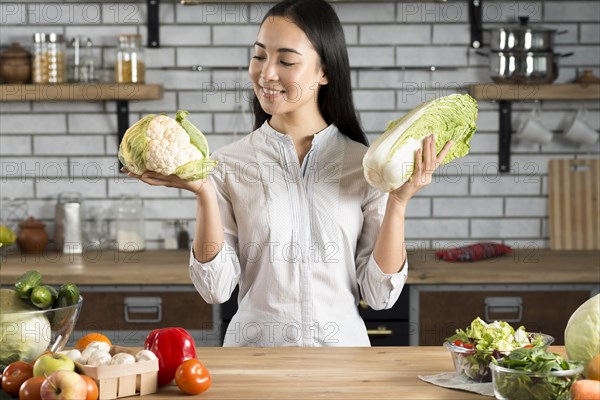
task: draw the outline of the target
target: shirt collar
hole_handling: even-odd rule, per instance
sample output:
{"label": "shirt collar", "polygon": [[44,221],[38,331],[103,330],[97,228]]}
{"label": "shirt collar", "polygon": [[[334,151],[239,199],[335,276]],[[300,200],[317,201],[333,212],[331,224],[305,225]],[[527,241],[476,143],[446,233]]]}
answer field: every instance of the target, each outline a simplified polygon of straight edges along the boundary
{"label": "shirt collar", "polygon": [[[269,137],[273,138],[277,140],[286,141],[291,143],[291,137],[276,130],[268,123],[268,120],[266,120],[261,127],[260,130]],[[335,125],[331,124],[322,130],[314,135],[312,144],[313,146],[317,145],[322,142],[325,142],[328,137],[332,137],[333,133],[336,131]]]}

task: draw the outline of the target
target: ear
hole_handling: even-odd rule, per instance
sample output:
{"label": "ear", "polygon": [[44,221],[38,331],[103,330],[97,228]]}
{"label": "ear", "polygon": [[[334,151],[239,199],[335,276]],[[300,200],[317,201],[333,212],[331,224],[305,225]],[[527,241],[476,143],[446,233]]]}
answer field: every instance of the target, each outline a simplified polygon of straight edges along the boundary
{"label": "ear", "polygon": [[323,75],[322,74],[320,81],[319,79],[319,83],[320,85],[324,85],[328,84],[328,79],[326,74],[324,72]]}

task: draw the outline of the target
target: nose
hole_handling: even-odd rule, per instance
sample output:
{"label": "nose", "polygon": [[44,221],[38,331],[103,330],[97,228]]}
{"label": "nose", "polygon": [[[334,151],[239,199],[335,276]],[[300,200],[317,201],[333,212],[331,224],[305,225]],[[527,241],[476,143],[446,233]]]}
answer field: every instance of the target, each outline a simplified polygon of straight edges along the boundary
{"label": "nose", "polygon": [[278,74],[275,62],[273,62],[269,60],[265,61],[262,67],[261,74],[261,78],[265,81],[274,81],[278,80]]}

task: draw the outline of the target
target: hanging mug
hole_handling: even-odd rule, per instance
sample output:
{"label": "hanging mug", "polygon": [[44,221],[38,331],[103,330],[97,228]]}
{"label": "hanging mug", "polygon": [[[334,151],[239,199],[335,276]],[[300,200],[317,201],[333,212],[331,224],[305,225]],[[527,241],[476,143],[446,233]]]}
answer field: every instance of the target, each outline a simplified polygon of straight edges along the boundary
{"label": "hanging mug", "polygon": [[594,144],[598,140],[599,136],[597,131],[591,127],[586,119],[587,111],[581,107],[576,113],[572,114],[567,122],[565,130],[563,132],[563,136],[567,139],[573,142],[586,145]]}

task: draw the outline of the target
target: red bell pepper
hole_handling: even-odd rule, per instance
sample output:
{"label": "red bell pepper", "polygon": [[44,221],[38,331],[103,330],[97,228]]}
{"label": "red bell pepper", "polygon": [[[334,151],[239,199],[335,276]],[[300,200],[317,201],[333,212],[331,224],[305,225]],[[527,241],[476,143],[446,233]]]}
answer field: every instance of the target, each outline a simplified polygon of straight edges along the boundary
{"label": "red bell pepper", "polygon": [[150,332],[145,341],[144,349],[152,351],[157,357],[159,362],[158,381],[158,387],[169,384],[174,378],[177,369],[182,362],[188,359],[196,358],[195,342],[191,335],[185,329],[176,327],[165,328],[157,329]]}

